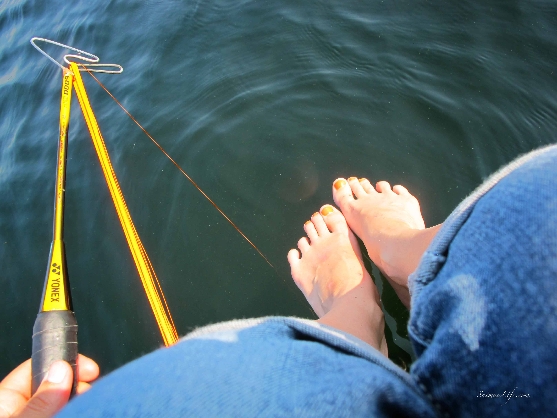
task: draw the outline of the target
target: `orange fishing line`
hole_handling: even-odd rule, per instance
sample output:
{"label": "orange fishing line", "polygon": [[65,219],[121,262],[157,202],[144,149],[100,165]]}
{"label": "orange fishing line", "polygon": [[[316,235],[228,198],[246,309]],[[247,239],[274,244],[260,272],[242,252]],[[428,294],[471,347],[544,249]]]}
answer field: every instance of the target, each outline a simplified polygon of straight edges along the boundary
{"label": "orange fishing line", "polygon": [[273,269],[274,267],[267,258],[256,246],[220,208],[197,184],[181,167],[163,148],[148,132],[130,113],[114,96],[86,67],[82,65],[85,69],[122,109],[132,120],[151,140],[160,150],[178,169],[194,186],[220,213],[236,230],[259,254]]}

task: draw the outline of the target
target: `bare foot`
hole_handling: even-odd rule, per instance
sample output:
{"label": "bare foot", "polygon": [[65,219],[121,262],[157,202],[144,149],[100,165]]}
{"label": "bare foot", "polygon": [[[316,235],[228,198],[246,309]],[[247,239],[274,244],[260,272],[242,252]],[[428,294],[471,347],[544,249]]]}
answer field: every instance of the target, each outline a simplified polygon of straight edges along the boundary
{"label": "bare foot", "polygon": [[367,179],[359,179],[352,177],[347,180],[338,178],[333,184],[333,197],[346,219],[349,226],[363,241],[371,259],[389,279],[398,296],[405,305],[409,308],[410,298],[408,291],[408,277],[416,268],[422,255],[435,235],[440,226],[426,229],[421,213],[418,200],[408,192],[405,187],[397,185],[392,188],[386,181],[377,182],[375,189]]}
{"label": "bare foot", "polygon": [[303,225],[309,240],[304,236],[297,243],[302,255],[295,249],[290,250],[287,257],[291,267],[292,277],[318,316],[320,322],[352,334],[378,349],[386,355],[387,351],[384,333],[384,320],[378,292],[369,274],[364,267],[357,240],[348,227],[344,216],[330,205],[326,205],[321,208],[321,213],[316,213]]}

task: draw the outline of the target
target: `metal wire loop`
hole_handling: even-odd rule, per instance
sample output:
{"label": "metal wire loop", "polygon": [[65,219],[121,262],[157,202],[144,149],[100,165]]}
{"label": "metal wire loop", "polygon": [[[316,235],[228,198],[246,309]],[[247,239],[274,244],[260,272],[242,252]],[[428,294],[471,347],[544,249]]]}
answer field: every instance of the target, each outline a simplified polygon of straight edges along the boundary
{"label": "metal wire loop", "polygon": [[[65,72],[72,72],[67,68],[65,67],[40,48],[35,42],[40,41],[71,50],[81,55],[71,54],[66,54],[64,57],[64,62],[69,64],[78,60],[86,62],[86,65],[82,62],[77,63],[81,66],[80,71],[85,71],[112,74],[119,74],[123,72],[123,67],[117,64],[109,64],[99,63],[99,57],[95,55],[85,51],[54,41],[45,38],[33,37],[30,41],[33,46],[42,54],[59,67]],[[117,68],[112,70],[102,68]]]}

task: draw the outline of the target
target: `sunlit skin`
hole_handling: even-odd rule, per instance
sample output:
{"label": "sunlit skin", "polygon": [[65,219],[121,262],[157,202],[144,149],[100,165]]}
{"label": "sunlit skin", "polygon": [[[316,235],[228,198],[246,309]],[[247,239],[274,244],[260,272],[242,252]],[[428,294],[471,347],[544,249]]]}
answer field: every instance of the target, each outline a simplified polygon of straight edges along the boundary
{"label": "sunlit skin", "polygon": [[426,229],[417,199],[402,186],[391,187],[387,182],[381,181],[374,188],[368,180],[351,177],[347,180],[338,178],[333,184],[333,198],[340,210],[326,204],[303,225],[307,236],[298,241],[298,250],[292,249],[288,254],[292,277],[318,316],[319,322],[347,332],[363,340],[387,356],[387,350],[384,334],[384,319],[377,290],[369,274],[364,267],[360,250],[354,233],[362,239],[372,260],[388,278],[403,303],[409,308],[408,277],[416,268],[422,255],[441,225]]}
{"label": "sunlit skin", "polygon": [[377,182],[374,188],[368,179],[351,177],[347,180],[341,178],[334,181],[332,190],[333,194],[333,199],[343,213],[350,228],[363,242],[371,259],[385,275],[401,300],[408,309],[410,305],[410,297],[408,289],[408,277],[417,267],[422,256],[442,225],[426,228],[421,212],[419,202],[404,186],[396,185],[392,188],[388,182],[384,181]]}
{"label": "sunlit skin", "polygon": [[293,249],[288,254],[293,279],[319,317],[318,322],[337,328],[356,336],[387,355],[387,348],[384,335],[384,319],[380,305],[379,294],[370,276],[364,266],[356,238],[347,226],[345,218],[338,210],[326,204],[319,213],[315,213],[304,226],[307,236],[300,239],[297,245],[300,251]]}

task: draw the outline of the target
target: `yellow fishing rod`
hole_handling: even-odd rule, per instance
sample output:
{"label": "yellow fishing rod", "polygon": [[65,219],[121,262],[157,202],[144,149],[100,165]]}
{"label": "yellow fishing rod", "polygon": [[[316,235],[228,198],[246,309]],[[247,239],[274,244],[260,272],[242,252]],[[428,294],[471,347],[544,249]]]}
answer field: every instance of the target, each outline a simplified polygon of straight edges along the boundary
{"label": "yellow fishing rod", "polygon": [[72,309],[72,305],[63,238],[64,204],[67,147],[73,77],[71,72],[65,71],[63,77],[60,111],[60,120],[54,208],[53,235],[41,303],[38,315],[33,328],[32,353],[32,394],[36,391],[47,373],[52,363],[58,360],[65,360],[70,364],[74,372],[73,394],[77,383],[76,362],[78,353],[77,340],[77,322]]}
{"label": "yellow fishing rod", "polygon": [[53,236],[39,312],[33,328],[32,347],[32,394],[36,391],[53,363],[59,360],[67,361],[73,369],[73,378],[72,394],[75,393],[77,382],[77,367],[76,362],[78,354],[77,331],[77,323],[73,310],[67,270],[63,238],[64,216],[64,204],[66,169],[68,132],[70,118],[71,98],[74,81],[74,75],[71,71],[60,64],[38,46],[36,42],[42,42],[65,48],[78,54],[67,55],[63,58],[68,64],[68,58],[75,58],[87,62],[89,67],[93,67],[95,72],[114,74],[120,74],[124,69],[116,64],[101,64],[98,57],[85,51],[44,38],[34,37],[29,41],[38,51],[63,70],[63,77],[60,110],[60,119],[54,206]]}

